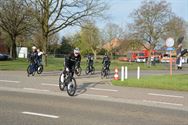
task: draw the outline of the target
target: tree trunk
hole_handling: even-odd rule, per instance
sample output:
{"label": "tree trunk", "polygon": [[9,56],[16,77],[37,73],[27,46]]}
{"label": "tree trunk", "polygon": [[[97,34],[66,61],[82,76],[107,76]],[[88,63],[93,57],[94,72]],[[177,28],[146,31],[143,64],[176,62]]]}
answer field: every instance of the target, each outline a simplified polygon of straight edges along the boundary
{"label": "tree trunk", "polygon": [[12,58],[12,44],[10,47],[9,53],[11,58]]}
{"label": "tree trunk", "polygon": [[47,54],[48,44],[48,35],[44,35],[43,37],[45,38],[43,38],[44,42],[44,47],[45,57],[44,55],[45,66],[49,65],[48,64],[48,57],[47,59],[48,55],[47,56],[48,52]]}
{"label": "tree trunk", "polygon": [[12,43],[10,53],[10,55],[12,59],[16,59],[17,58],[16,45],[16,37],[12,37],[11,39]]}
{"label": "tree trunk", "polygon": [[49,8],[50,10],[49,5],[49,0],[42,1],[44,2],[44,13],[43,17],[44,15],[43,22],[44,20],[43,31],[43,36],[44,44],[45,58],[45,66],[47,66],[48,62],[47,56],[48,52],[47,54],[48,47],[48,43],[49,31],[49,11],[50,13]]}
{"label": "tree trunk", "polygon": [[110,56],[112,60],[113,58],[113,51],[110,51]]}
{"label": "tree trunk", "polygon": [[94,55],[94,58],[96,61],[97,57],[97,51],[95,49],[91,48],[92,51]]}
{"label": "tree trunk", "polygon": [[150,67],[151,67],[151,54],[153,50],[154,49],[150,49],[148,50],[149,52],[147,63],[147,66]]}
{"label": "tree trunk", "polygon": [[97,52],[95,50],[94,55],[95,60],[97,60]]}

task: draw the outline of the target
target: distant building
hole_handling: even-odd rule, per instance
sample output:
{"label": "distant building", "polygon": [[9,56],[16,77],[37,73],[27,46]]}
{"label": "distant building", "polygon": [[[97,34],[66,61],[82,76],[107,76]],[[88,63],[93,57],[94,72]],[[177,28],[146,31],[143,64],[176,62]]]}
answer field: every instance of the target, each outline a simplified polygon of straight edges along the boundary
{"label": "distant building", "polygon": [[[103,45],[102,48],[106,49],[107,51],[111,51],[120,47],[122,43],[122,41],[116,38],[115,38],[110,41],[112,42],[108,42]],[[117,54],[119,54],[119,52],[117,51],[114,52]]]}
{"label": "distant building", "polygon": [[28,48],[26,47],[17,47],[17,52],[18,58],[27,58],[28,56]]}
{"label": "distant building", "polygon": [[111,51],[116,55],[126,55],[128,51],[138,51],[144,49],[144,46],[141,46],[141,44],[136,44],[139,45],[135,47],[135,43],[131,41],[125,39],[123,40],[117,39],[119,38],[116,38],[112,39],[112,41],[107,43],[103,45],[103,48],[107,50],[107,51]]}
{"label": "distant building", "polygon": [[111,49],[119,47],[121,45],[121,41],[119,39],[115,38],[113,39],[111,40],[113,41],[105,43],[103,46],[103,48],[107,50],[111,50]]}

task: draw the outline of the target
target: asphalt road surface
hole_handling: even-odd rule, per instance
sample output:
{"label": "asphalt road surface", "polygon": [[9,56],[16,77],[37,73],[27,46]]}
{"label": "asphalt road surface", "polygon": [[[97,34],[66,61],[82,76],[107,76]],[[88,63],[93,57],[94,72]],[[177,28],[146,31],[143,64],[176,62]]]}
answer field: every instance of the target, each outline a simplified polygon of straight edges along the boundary
{"label": "asphalt road surface", "polygon": [[78,89],[75,97],[69,97],[66,92],[60,92],[58,85],[59,72],[44,73],[43,75],[37,75],[33,77],[27,77],[26,73],[22,71],[0,71],[0,124],[3,125],[70,125],[188,125],[188,92],[181,92],[149,89],[129,88],[124,88],[111,85],[110,79],[100,79],[100,75],[86,76],[84,75],[76,78],[78,86]]}

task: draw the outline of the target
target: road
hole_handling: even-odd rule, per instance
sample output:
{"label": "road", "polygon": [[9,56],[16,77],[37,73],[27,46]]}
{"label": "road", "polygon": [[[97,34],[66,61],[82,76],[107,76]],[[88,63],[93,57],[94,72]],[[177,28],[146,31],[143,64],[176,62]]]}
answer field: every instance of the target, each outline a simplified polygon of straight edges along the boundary
{"label": "road", "polygon": [[110,79],[100,79],[99,75],[89,76],[82,76],[76,78],[78,85],[77,95],[74,97],[69,97],[66,92],[60,92],[58,86],[58,72],[45,73],[42,75],[37,75],[33,77],[29,77],[22,71],[0,71],[0,120],[3,125],[68,125],[139,125],[188,125],[188,92],[180,92],[149,89],[129,88],[124,88],[110,85]]}

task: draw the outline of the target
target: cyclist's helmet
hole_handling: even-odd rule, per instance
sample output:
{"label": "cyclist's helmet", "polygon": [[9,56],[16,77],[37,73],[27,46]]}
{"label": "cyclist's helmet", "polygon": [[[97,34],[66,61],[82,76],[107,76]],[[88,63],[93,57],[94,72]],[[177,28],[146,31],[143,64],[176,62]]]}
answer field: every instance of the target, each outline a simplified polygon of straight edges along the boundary
{"label": "cyclist's helmet", "polygon": [[33,46],[32,49],[35,50],[37,49],[36,46]]}
{"label": "cyclist's helmet", "polygon": [[74,55],[77,56],[81,53],[80,52],[79,48],[75,48],[74,51]]}

